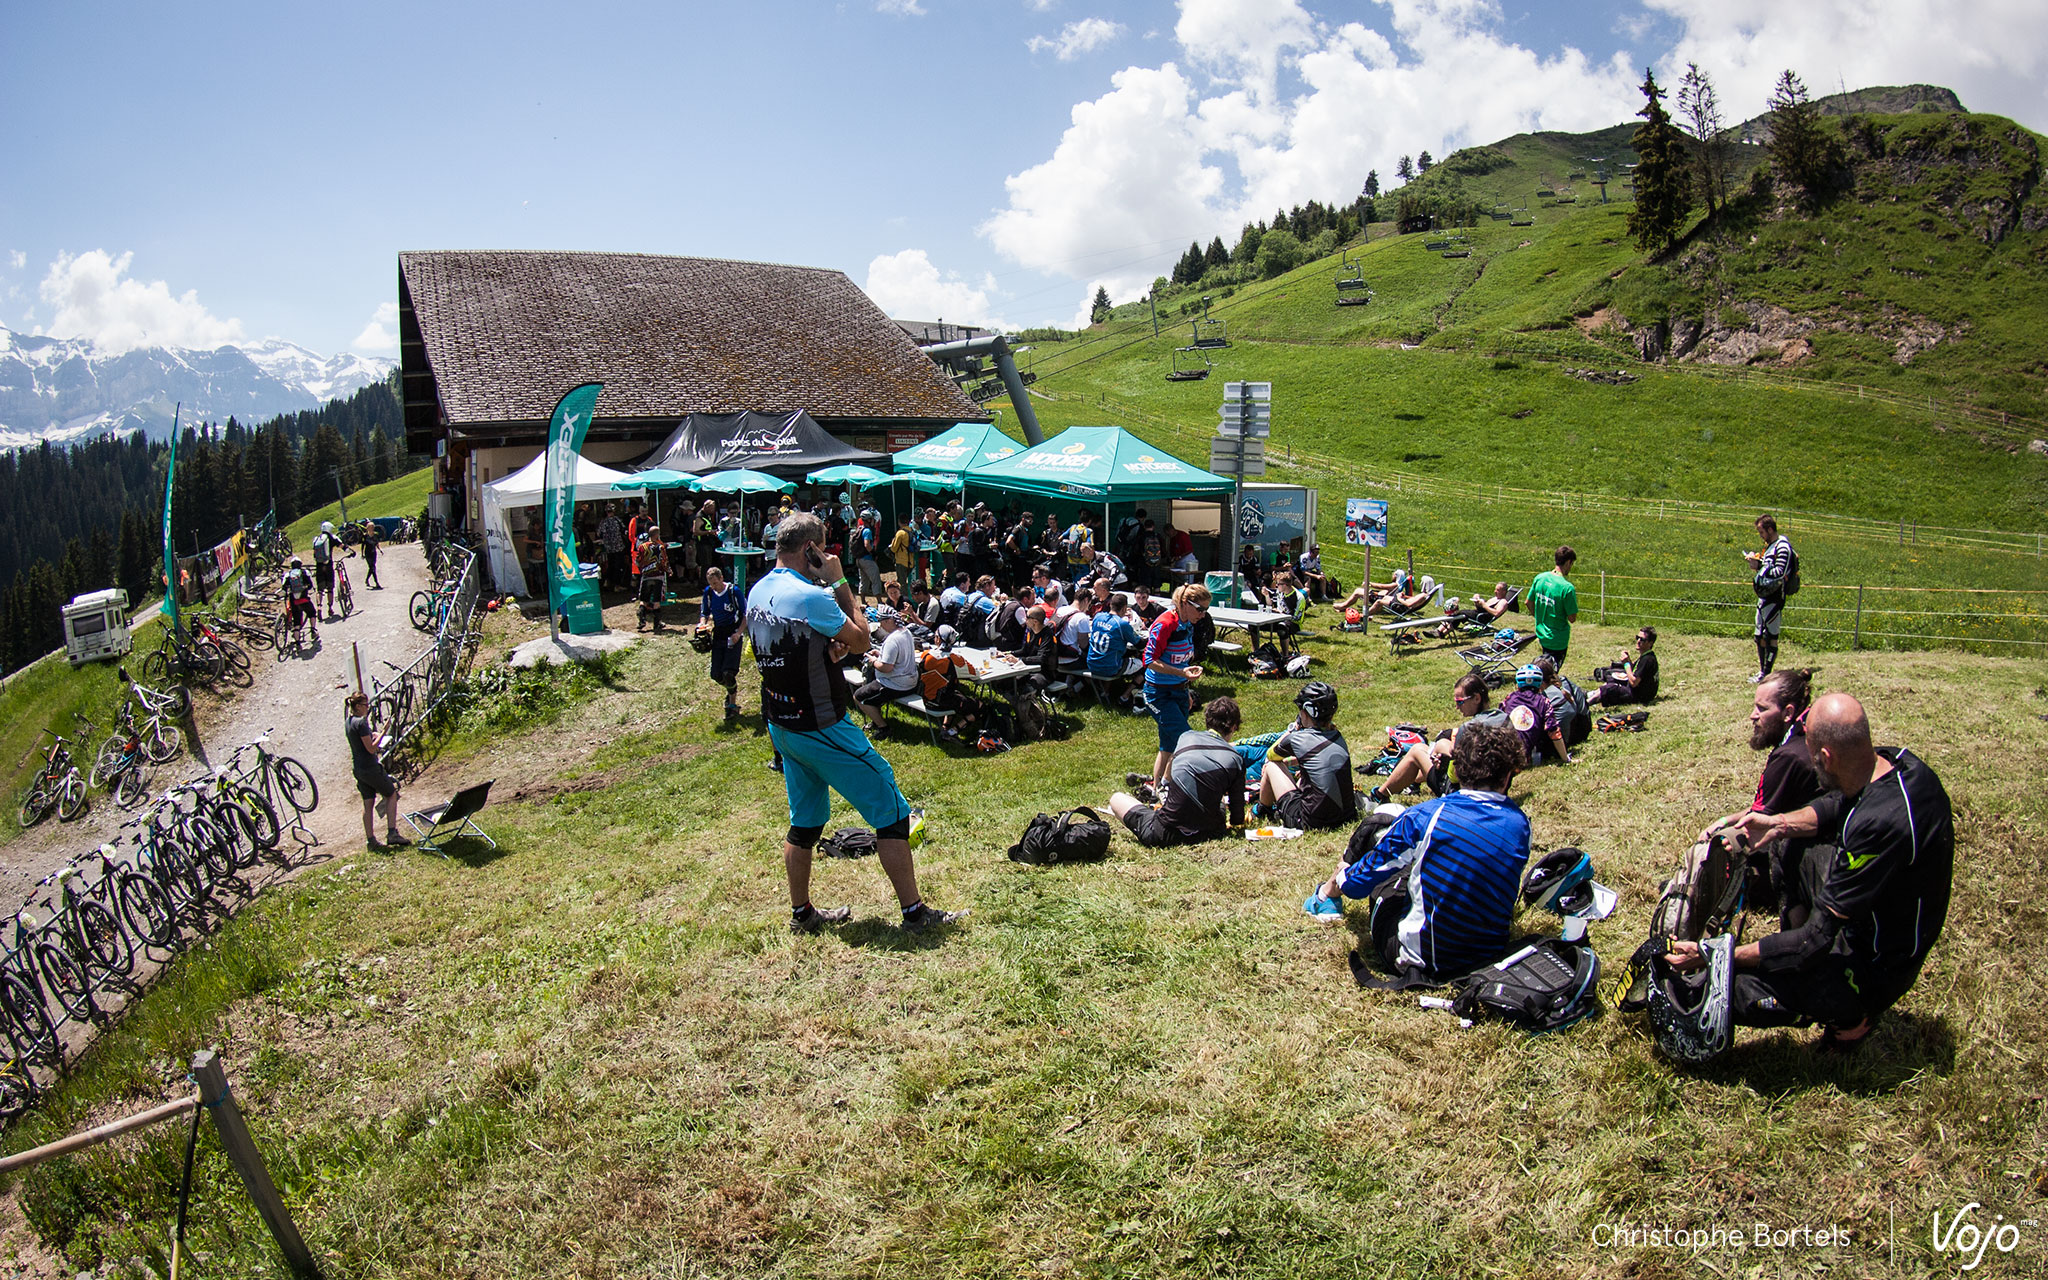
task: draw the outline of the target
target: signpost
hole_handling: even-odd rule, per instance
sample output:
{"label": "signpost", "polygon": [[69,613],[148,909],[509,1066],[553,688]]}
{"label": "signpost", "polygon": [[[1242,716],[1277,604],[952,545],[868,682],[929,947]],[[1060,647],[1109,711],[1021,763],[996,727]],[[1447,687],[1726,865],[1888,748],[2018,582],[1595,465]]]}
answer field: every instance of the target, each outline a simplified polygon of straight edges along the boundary
{"label": "signpost", "polygon": [[1237,554],[1237,518],[1243,504],[1243,482],[1247,476],[1255,477],[1265,475],[1265,440],[1270,436],[1272,388],[1271,382],[1226,382],[1224,400],[1219,410],[1218,434],[1211,442],[1209,470],[1214,474],[1231,476],[1235,482],[1232,499],[1232,518],[1224,523],[1229,538],[1225,548],[1227,563],[1234,568]]}
{"label": "signpost", "polygon": [[1383,500],[1352,499],[1346,499],[1345,528],[1345,540],[1347,544],[1362,546],[1364,553],[1364,571],[1361,583],[1369,599],[1371,590],[1370,565],[1371,548],[1388,546],[1388,503]]}

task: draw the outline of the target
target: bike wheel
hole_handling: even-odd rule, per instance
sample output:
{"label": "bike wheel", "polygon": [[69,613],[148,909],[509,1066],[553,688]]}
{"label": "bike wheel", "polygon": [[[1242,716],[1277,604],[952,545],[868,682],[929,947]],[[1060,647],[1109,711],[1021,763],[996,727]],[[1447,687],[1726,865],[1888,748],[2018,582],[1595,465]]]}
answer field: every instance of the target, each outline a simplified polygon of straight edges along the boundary
{"label": "bike wheel", "polygon": [[33,1077],[25,1062],[18,1057],[0,1066],[0,1120],[9,1120],[24,1113],[33,1105],[38,1093]]}
{"label": "bike wheel", "polygon": [[100,789],[109,789],[118,775],[121,764],[125,757],[126,736],[117,732],[108,737],[102,745],[91,767],[90,784]]}
{"label": "bike wheel", "polygon": [[140,671],[144,681],[151,684],[156,684],[168,681],[170,674],[170,659],[164,648],[160,648],[147,655],[142,661]]}
{"label": "bike wheel", "polygon": [[189,661],[210,680],[218,679],[227,671],[227,662],[220,648],[210,640],[200,639],[191,644]]}
{"label": "bike wheel", "polygon": [[45,992],[68,1019],[81,1022],[91,1021],[98,1014],[93,997],[93,984],[84,967],[69,949],[57,943],[45,941],[34,947],[34,961],[43,978]]}
{"label": "bike wheel", "polygon": [[274,626],[255,626],[243,624],[236,629],[251,647],[264,650],[274,649],[276,643]]}
{"label": "bike wheel", "polygon": [[60,822],[70,822],[81,816],[87,808],[87,789],[85,781],[74,768],[68,772],[58,787],[57,806]]}
{"label": "bike wheel", "polygon": [[61,1049],[39,987],[11,969],[0,970],[0,1014],[4,1014],[5,1034],[17,1058],[54,1065],[61,1061]]}
{"label": "bike wheel", "polygon": [[409,605],[409,616],[413,627],[423,632],[431,632],[435,629],[434,602],[432,595],[425,591],[418,591],[412,596]]}
{"label": "bike wheel", "polygon": [[352,586],[345,581],[338,585],[335,600],[340,613],[345,618],[353,612],[353,603]]}
{"label": "bike wheel", "polygon": [[263,850],[271,850],[277,846],[281,832],[277,814],[269,802],[260,792],[244,785],[232,784],[223,788],[220,794],[220,803],[237,815],[236,820],[256,846]]}
{"label": "bike wheel", "polygon": [[45,778],[39,776],[31,785],[27,794],[23,800],[18,814],[21,827],[25,829],[34,826],[46,817],[55,802],[55,794]]}
{"label": "bike wheel", "polygon": [[147,787],[140,760],[130,764],[119,773],[114,786],[114,796],[117,806],[128,808],[140,803],[147,797]]}
{"label": "bike wheel", "polygon": [[318,804],[317,784],[310,772],[302,763],[291,757],[279,755],[270,758],[278,793],[288,805],[301,814],[311,812]]}
{"label": "bike wheel", "polygon": [[176,918],[170,897],[155,879],[131,871],[120,878],[115,893],[120,916],[131,938],[143,945],[167,949],[175,936]]}
{"label": "bike wheel", "polygon": [[89,968],[111,978],[125,977],[133,968],[133,953],[128,936],[111,909],[99,902],[88,899],[76,903],[73,907],[77,920],[76,932],[79,940],[83,945],[83,958]]}
{"label": "bike wheel", "polygon": [[273,626],[273,637],[272,648],[276,651],[279,662],[285,660],[294,648],[294,632],[289,613],[279,615]]}
{"label": "bike wheel", "polygon": [[190,719],[192,712],[192,705],[190,691],[186,685],[179,683],[171,686],[166,692],[173,701],[169,712],[174,718]]}
{"label": "bike wheel", "polygon": [[145,753],[153,763],[162,764],[174,759],[182,749],[183,741],[182,731],[159,717],[152,721],[149,731],[142,739]]}
{"label": "bike wheel", "polygon": [[250,666],[249,654],[237,643],[222,637],[211,642],[229,666],[246,672]]}

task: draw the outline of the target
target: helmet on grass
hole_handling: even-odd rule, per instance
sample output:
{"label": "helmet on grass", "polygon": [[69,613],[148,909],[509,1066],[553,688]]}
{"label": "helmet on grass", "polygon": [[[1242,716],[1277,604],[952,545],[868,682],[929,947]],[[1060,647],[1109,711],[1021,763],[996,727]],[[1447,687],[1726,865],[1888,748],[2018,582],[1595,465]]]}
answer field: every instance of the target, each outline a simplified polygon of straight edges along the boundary
{"label": "helmet on grass", "polygon": [[1298,691],[1294,699],[1296,705],[1304,711],[1316,722],[1326,722],[1334,717],[1338,706],[1338,695],[1334,687],[1323,681],[1310,681]]}
{"label": "helmet on grass", "polygon": [[1577,848],[1565,847],[1548,853],[1527,871],[1523,881],[1522,896],[1526,905],[1532,908],[1547,908],[1566,915],[1564,903],[1592,883],[1594,870],[1591,858]]}
{"label": "helmet on grass", "polygon": [[1534,690],[1542,686],[1544,679],[1542,669],[1534,663],[1524,663],[1517,668],[1515,674],[1515,684],[1518,689]]}
{"label": "helmet on grass", "polygon": [[1732,1024],[1731,1017],[1733,936],[1726,934],[1700,941],[1700,952],[1707,962],[1703,980],[1672,972],[1661,960],[1653,960],[1648,1009],[1659,1051],[1677,1063],[1706,1064],[1732,1047]]}

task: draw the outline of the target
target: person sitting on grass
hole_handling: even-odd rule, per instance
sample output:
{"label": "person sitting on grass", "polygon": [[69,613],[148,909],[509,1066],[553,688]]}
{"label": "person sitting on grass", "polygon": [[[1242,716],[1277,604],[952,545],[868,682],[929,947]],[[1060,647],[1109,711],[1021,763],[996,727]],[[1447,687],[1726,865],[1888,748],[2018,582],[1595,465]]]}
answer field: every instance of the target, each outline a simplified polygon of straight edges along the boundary
{"label": "person sitting on grass", "polygon": [[1645,625],[1636,636],[1637,655],[1634,659],[1623,663],[1619,670],[1610,669],[1610,677],[1587,696],[1590,705],[1614,706],[1630,703],[1645,704],[1654,701],[1658,690],[1658,661],[1654,649],[1657,636],[1654,626]]}
{"label": "person sitting on grass", "polygon": [[[399,788],[382,764],[381,757],[388,744],[376,734],[369,721],[369,699],[359,691],[345,699],[345,732],[350,748],[353,776],[363,803],[363,827],[368,848],[374,851],[407,846],[411,843],[397,829]],[[375,810],[381,806],[387,830],[385,839],[381,844],[375,835]]]}
{"label": "person sitting on grass", "polygon": [[1165,784],[1157,789],[1143,779],[1136,783],[1141,796],[1119,791],[1110,796],[1111,813],[1147,848],[1160,848],[1223,837],[1244,824],[1243,768],[1229,740],[1242,723],[1237,701],[1227,696],[1212,700],[1203,708],[1204,729],[1183,732],[1170,755]]}
{"label": "person sitting on grass", "polygon": [[870,658],[876,675],[854,692],[854,701],[870,724],[871,732],[878,735],[887,730],[882,708],[887,703],[918,696],[921,690],[920,671],[915,643],[900,613],[886,605],[875,608],[882,639]]}
{"label": "person sitting on grass", "polygon": [[1341,897],[1363,899],[1381,889],[1384,900],[1375,910],[1374,943],[1382,963],[1394,973],[1444,981],[1497,961],[1506,952],[1530,847],[1530,821],[1506,792],[1524,763],[1519,737],[1503,726],[1466,723],[1453,748],[1459,788],[1451,794],[1410,807],[1388,827],[1372,850],[1349,867],[1340,865],[1303,905],[1313,916],[1341,918]]}
{"label": "person sitting on grass", "polygon": [[1505,709],[1490,708],[1490,695],[1485,680],[1476,673],[1468,672],[1455,681],[1452,692],[1453,704],[1464,723],[1441,732],[1436,742],[1412,746],[1384,782],[1368,794],[1372,804],[1384,803],[1420,783],[1426,782],[1434,794],[1441,795],[1447,790],[1454,759],[1455,740],[1463,730],[1482,725],[1507,726]]}
{"label": "person sitting on grass", "polygon": [[1255,817],[1277,816],[1286,827],[1304,830],[1337,827],[1356,820],[1357,809],[1348,744],[1333,723],[1338,704],[1337,690],[1321,680],[1305,684],[1294,698],[1299,710],[1296,724],[1280,736],[1267,751],[1259,786],[1259,801],[1254,810]]}
{"label": "person sitting on grass", "polygon": [[1553,759],[1562,764],[1571,764],[1573,759],[1564,744],[1562,727],[1550,701],[1543,692],[1545,678],[1542,668],[1534,663],[1525,663],[1517,668],[1515,678],[1516,689],[1501,704],[1509,725],[1521,738],[1529,763],[1533,766]]}

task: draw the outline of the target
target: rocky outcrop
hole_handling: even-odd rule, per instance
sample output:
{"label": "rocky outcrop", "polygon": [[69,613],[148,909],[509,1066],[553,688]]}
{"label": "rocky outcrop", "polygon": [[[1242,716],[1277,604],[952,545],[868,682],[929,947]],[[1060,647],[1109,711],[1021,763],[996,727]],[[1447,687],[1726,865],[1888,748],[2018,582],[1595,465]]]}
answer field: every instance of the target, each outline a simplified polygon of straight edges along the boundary
{"label": "rocky outcrop", "polygon": [[[1608,324],[1631,336],[1643,361],[1692,361],[1722,365],[1776,364],[1789,367],[1813,356],[1813,335],[1826,332],[1851,333],[1876,336],[1893,344],[1893,360],[1901,365],[1945,341],[1955,341],[1969,331],[1966,324],[1949,325],[1886,308],[1872,317],[1840,312],[1804,315],[1765,303],[1730,303],[1720,306],[1710,320],[1684,316],[1634,327],[1612,312],[1604,313]],[[1745,323],[1730,323],[1739,314]]]}

